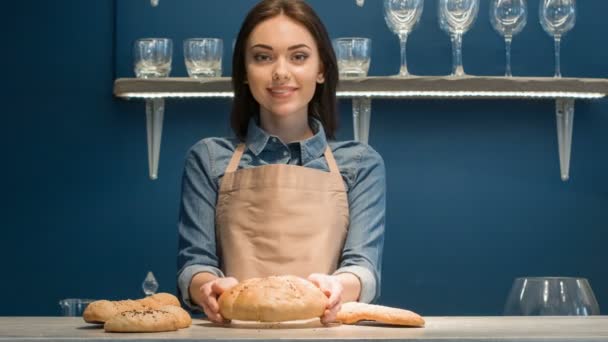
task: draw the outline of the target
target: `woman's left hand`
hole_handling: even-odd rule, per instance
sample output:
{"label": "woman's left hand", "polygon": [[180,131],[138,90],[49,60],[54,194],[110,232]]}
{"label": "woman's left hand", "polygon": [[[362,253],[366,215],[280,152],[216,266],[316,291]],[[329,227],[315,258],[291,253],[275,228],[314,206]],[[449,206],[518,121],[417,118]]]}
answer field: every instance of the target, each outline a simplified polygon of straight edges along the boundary
{"label": "woman's left hand", "polygon": [[321,290],[328,298],[328,305],[321,319],[322,324],[327,324],[336,321],[337,314],[341,308],[342,296],[344,288],[339,278],[335,276],[317,273],[313,273],[307,278],[311,282],[321,289]]}

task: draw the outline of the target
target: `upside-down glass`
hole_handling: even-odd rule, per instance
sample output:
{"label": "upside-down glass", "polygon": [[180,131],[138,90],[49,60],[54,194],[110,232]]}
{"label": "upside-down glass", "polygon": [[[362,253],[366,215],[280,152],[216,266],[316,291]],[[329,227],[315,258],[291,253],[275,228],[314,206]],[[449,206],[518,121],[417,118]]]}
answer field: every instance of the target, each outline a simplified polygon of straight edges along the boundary
{"label": "upside-down glass", "polygon": [[560,53],[561,37],[575,26],[576,18],[576,0],[540,0],[539,11],[539,19],[543,28],[548,34],[554,38],[555,48],[555,78],[561,78],[561,55]]}
{"label": "upside-down glass", "polygon": [[384,0],[384,18],[389,28],[393,33],[397,34],[400,40],[401,67],[398,76],[410,76],[407,66],[406,51],[407,38],[409,34],[418,22],[422,14],[424,2],[423,0]]}
{"label": "upside-down glass", "polygon": [[340,77],[362,77],[366,76],[369,70],[371,58],[371,50],[372,44],[371,39],[358,37],[345,37],[332,40],[333,47],[336,55]]}
{"label": "upside-down glass", "polygon": [[167,38],[146,38],[136,40],[133,47],[134,69],[136,77],[141,78],[167,77],[170,73],[171,69],[172,55],[173,49],[172,40]]}
{"label": "upside-down glass", "polygon": [[524,278],[515,278],[504,309],[504,315],[513,316],[566,315],[586,316],[591,315],[600,315],[599,306],[589,283],[586,278],[558,277],[522,277]]}
{"label": "upside-down glass", "polygon": [[441,29],[449,34],[452,42],[453,61],[452,76],[465,76],[462,60],[462,37],[471,27],[475,21],[479,10],[479,0],[439,0],[439,5],[438,9],[439,15],[439,22]]}
{"label": "upside-down glass", "polygon": [[505,40],[506,64],[505,77],[512,77],[511,64],[511,45],[513,37],[514,36],[522,31],[527,22],[527,7],[526,0],[492,0],[490,8],[490,20],[493,27]]}
{"label": "upside-down glass", "polygon": [[183,45],[185,64],[187,68],[188,75],[193,78],[214,77],[220,77],[222,72],[223,40],[216,38],[191,38],[185,40]]}

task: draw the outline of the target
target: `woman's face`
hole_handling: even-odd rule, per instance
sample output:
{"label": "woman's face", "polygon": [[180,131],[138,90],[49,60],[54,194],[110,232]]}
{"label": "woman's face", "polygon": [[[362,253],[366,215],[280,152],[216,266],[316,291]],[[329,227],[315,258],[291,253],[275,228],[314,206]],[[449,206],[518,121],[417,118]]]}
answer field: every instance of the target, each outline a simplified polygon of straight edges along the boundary
{"label": "woman's face", "polygon": [[297,115],[308,116],[308,105],[314,95],[317,83],[324,82],[323,71],[316,42],[313,37],[304,26],[284,15],[280,15],[259,23],[251,33],[246,44],[245,60],[248,84],[252,95],[260,105],[261,114],[282,117]]}

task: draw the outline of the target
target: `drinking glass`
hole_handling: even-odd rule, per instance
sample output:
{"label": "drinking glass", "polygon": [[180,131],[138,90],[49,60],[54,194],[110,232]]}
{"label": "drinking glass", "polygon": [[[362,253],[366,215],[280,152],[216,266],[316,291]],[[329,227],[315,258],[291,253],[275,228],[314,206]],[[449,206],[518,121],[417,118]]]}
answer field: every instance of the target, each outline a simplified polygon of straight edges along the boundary
{"label": "drinking glass", "polygon": [[371,39],[358,37],[350,37],[346,38],[338,38],[333,40],[332,42],[336,55],[340,77],[362,77],[366,76],[369,70],[371,59]]}
{"label": "drinking glass", "polygon": [[134,57],[134,70],[137,78],[167,77],[171,70],[172,55],[173,47],[172,40],[167,38],[147,38],[135,40],[134,49],[133,53]]}
{"label": "drinking glass", "polygon": [[[350,38],[338,38],[333,40],[332,43],[336,54],[340,78],[341,79],[352,77],[363,77],[367,76],[369,70],[371,59],[371,39],[358,37]],[[371,98],[366,98],[353,98],[352,105],[354,136],[355,140],[368,144],[371,113]]]}
{"label": "drinking glass", "polygon": [[389,28],[393,33],[397,34],[400,40],[401,62],[401,66],[398,76],[410,76],[407,66],[406,51],[406,45],[408,36],[418,22],[422,14],[424,1],[422,0],[384,0],[384,18]]}
{"label": "drinking glass", "polygon": [[222,72],[223,40],[216,38],[191,38],[185,40],[183,44],[185,63],[189,76],[194,78],[213,77],[220,77]]}
{"label": "drinking glass", "polygon": [[542,315],[574,315],[578,316],[599,315],[599,306],[587,279],[583,278],[561,277],[524,277],[522,278],[516,278],[514,281],[504,309],[504,315],[511,315],[535,316]]}
{"label": "drinking glass", "polygon": [[448,33],[450,36],[452,44],[453,59],[452,76],[465,76],[462,60],[462,37],[471,27],[475,21],[479,10],[479,0],[439,0],[439,22],[441,29]]}
{"label": "drinking glass", "polygon": [[[136,40],[133,47],[134,69],[136,77],[141,78],[153,78],[168,77],[170,73],[171,69],[173,46],[172,40],[167,38],[148,38]],[[164,98],[149,98],[145,100],[146,104],[146,117],[149,167],[149,175],[152,180],[157,179],[157,173],[164,114]]]}
{"label": "drinking glass", "polygon": [[539,13],[540,22],[543,28],[548,34],[554,38],[555,50],[555,73],[554,77],[559,78],[561,77],[560,51],[561,37],[574,27],[576,19],[576,0],[540,0]]}
{"label": "drinking glass", "polygon": [[61,310],[61,316],[81,316],[88,305],[94,301],[93,299],[68,298],[67,299],[63,299],[59,301],[59,305]]}
{"label": "drinking glass", "polygon": [[511,62],[511,45],[513,37],[514,36],[522,31],[527,22],[527,7],[526,0],[492,0],[490,8],[490,21],[495,30],[505,39],[506,63],[505,77],[512,77]]}

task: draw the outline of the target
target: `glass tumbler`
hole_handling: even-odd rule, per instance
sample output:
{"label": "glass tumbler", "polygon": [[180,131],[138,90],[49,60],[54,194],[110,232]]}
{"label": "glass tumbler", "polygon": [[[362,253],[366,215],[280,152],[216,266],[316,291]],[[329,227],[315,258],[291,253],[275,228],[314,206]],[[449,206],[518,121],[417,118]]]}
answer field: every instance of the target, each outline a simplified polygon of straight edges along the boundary
{"label": "glass tumbler", "polygon": [[94,301],[93,299],[68,298],[67,299],[63,299],[59,301],[59,305],[61,310],[61,316],[81,316],[88,305]]}
{"label": "glass tumbler", "polygon": [[191,38],[185,40],[183,44],[184,55],[185,63],[189,76],[194,78],[215,77],[220,77],[222,73],[222,66],[223,44],[222,39],[214,38]]}
{"label": "glass tumbler", "polygon": [[173,51],[172,40],[167,38],[146,38],[136,40],[133,47],[134,65],[134,71],[137,78],[148,78],[165,77],[169,76],[171,70],[172,54]]}
{"label": "glass tumbler", "polygon": [[352,37],[334,39],[332,43],[336,54],[339,72],[341,78],[346,77],[365,77],[368,73],[371,60],[371,52],[372,42],[370,38]]}

